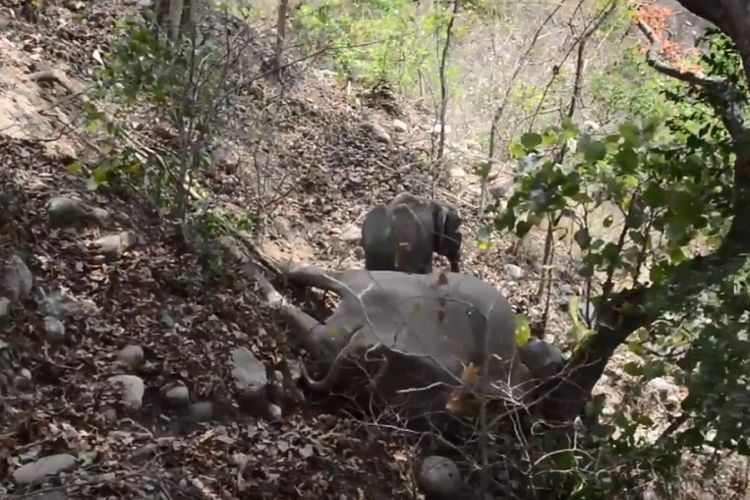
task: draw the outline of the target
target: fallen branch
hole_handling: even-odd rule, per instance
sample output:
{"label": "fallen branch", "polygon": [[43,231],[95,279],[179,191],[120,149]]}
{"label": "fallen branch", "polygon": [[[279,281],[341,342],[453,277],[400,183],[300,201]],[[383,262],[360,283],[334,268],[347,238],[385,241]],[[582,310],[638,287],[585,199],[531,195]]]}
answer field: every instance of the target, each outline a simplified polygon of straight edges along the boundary
{"label": "fallen branch", "polygon": [[69,77],[61,70],[56,69],[54,70],[45,70],[32,73],[26,76],[26,79],[38,83],[42,82],[49,83],[58,83],[75,97],[80,96],[82,101],[87,102],[89,100],[85,93],[88,89],[79,82]]}

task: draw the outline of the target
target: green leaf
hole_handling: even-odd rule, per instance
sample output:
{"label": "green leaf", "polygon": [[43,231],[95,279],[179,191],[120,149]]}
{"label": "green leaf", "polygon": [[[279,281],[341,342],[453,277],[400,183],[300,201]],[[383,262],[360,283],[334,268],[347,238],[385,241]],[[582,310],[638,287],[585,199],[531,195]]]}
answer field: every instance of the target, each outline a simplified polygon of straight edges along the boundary
{"label": "green leaf", "polygon": [[522,146],[527,150],[532,150],[537,146],[542,143],[542,138],[539,134],[533,133],[526,133],[521,136],[520,141]]}
{"label": "green leaf", "polygon": [[528,341],[531,335],[528,317],[525,315],[520,313],[515,315],[515,330],[514,335],[516,346],[521,347],[525,345]]}
{"label": "green leaf", "polygon": [[632,361],[627,363],[623,366],[623,371],[629,375],[634,376],[639,376],[641,372],[639,365],[636,362]]}
{"label": "green leaf", "polygon": [[631,172],[636,170],[638,166],[638,155],[632,148],[625,146],[615,155],[615,160],[620,167],[627,172]]}
{"label": "green leaf", "polygon": [[82,166],[80,162],[78,161],[74,161],[67,166],[67,171],[72,174],[80,174],[82,171]]}
{"label": "green leaf", "polygon": [[597,141],[589,141],[585,142],[581,141],[583,142],[579,142],[579,149],[583,152],[585,160],[591,163],[594,163],[603,159],[604,159],[607,153],[607,149],[605,145],[601,142]]}
{"label": "green leaf", "polygon": [[525,153],[524,147],[521,143],[516,141],[512,141],[508,146],[508,153],[511,158],[518,159],[522,157]]}

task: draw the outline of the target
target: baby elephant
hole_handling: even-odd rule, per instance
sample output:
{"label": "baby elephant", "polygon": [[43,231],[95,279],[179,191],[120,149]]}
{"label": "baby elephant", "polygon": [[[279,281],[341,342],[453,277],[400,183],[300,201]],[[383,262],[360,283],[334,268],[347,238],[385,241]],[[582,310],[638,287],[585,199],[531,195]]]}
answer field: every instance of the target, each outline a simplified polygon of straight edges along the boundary
{"label": "baby elephant", "polygon": [[460,253],[462,236],[458,229],[461,223],[460,215],[454,207],[419,198],[407,192],[398,194],[388,205],[378,205],[367,214],[363,223],[361,244],[364,249],[365,259],[365,269],[370,270],[386,270],[412,273],[427,274],[432,271],[433,252],[444,256],[449,260],[451,272],[459,272]]}

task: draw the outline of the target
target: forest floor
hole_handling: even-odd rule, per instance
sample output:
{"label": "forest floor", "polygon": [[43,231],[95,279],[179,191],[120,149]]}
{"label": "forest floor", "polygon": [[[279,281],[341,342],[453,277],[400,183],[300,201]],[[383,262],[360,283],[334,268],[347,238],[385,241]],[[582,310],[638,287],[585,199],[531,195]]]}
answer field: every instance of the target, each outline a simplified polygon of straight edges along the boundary
{"label": "forest floor", "polygon": [[[421,452],[415,441],[398,432],[354,420],[284,406],[277,418],[261,418],[243,413],[238,402],[232,358],[236,348],[248,347],[272,375],[285,357],[282,324],[267,311],[255,292],[240,280],[223,280],[209,273],[200,249],[187,246],[148,201],[106,189],[87,191],[86,178],[68,167],[75,162],[88,163],[101,154],[79,120],[83,92],[100,56],[112,42],[114,25],[134,2],[109,0],[97,2],[49,2],[46,14],[33,24],[16,17],[9,6],[0,7],[0,255],[20,254],[34,277],[34,294],[0,323],[0,495],[4,498],[383,498],[416,498],[414,466]],[[225,209],[239,212],[264,198],[264,226],[252,236],[266,255],[335,268],[363,266],[357,231],[366,210],[404,190],[429,195],[433,176],[419,154],[429,151],[434,120],[428,111],[392,95],[352,100],[351,89],[337,83],[330,73],[309,67],[296,71],[279,98],[277,83],[260,80],[255,95],[240,103],[237,120],[250,128],[264,96],[275,95],[278,139],[285,151],[264,161],[262,197],[259,192],[256,152],[245,136],[227,132],[218,139],[215,162],[205,182]],[[494,235],[488,250],[476,247],[479,180],[468,168],[455,167],[437,183],[436,197],[457,205],[465,219],[462,269],[500,287],[516,310],[537,318],[542,310],[535,297],[538,280],[538,250],[519,255],[509,251],[513,241],[509,235]],[[72,195],[109,212],[112,221],[106,228],[62,229],[51,226],[47,207],[53,198]],[[54,454],[71,454],[77,461],[66,473],[32,485],[18,485],[12,474],[20,466]],[[569,324],[562,307],[570,294],[581,292],[569,273],[561,272],[554,286],[548,335],[561,340]],[[134,115],[131,122],[139,140],[156,149],[169,147],[174,138],[158,124]],[[143,381],[142,407],[128,412],[110,378],[127,373]],[[113,260],[97,252],[97,239],[129,229],[139,241]],[[64,308],[64,333],[53,338],[45,321],[51,306]],[[614,402],[621,400],[628,380],[618,375],[601,388]],[[144,357],[138,368],[128,367],[121,352],[128,345],[141,347]],[[187,387],[188,403],[165,396],[176,386]],[[374,132],[374,124],[390,136],[386,142]],[[394,119],[405,123],[406,132],[394,125]]]}

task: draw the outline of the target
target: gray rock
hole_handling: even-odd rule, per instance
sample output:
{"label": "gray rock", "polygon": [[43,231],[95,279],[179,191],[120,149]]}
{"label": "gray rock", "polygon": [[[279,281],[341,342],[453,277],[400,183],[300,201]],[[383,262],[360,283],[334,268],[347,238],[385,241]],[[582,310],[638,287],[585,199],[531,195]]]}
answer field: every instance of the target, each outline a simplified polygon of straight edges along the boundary
{"label": "gray rock", "polygon": [[168,403],[175,406],[180,406],[187,405],[190,399],[189,390],[185,385],[181,383],[167,385],[162,388],[163,394]]}
{"label": "gray rock", "polygon": [[372,121],[364,123],[364,127],[371,135],[371,136],[380,142],[389,143],[391,142],[391,138],[387,131],[383,127],[377,123]]}
{"label": "gray rock", "polygon": [[523,278],[526,272],[520,267],[516,265],[512,264],[505,264],[503,267],[504,274],[509,278],[514,280],[518,280]]}
{"label": "gray rock", "polygon": [[114,385],[121,387],[123,400],[126,405],[132,409],[139,409],[142,405],[142,400],[145,388],[143,380],[140,377],[132,375],[117,375],[109,378],[108,382]]}
{"label": "gray rock", "polygon": [[420,487],[425,494],[426,498],[430,500],[447,500],[461,498],[462,482],[461,476],[457,466],[453,461],[445,457],[433,455],[425,458],[420,468],[418,480]]}
{"label": "gray rock", "polygon": [[20,467],[13,472],[13,478],[16,483],[23,484],[31,484],[43,481],[46,476],[53,475],[66,471],[72,470],[76,464],[76,458],[68,454],[58,454],[45,457],[31,463],[26,464]]}
{"label": "gray rock", "polygon": [[392,123],[393,127],[393,130],[397,133],[405,133],[408,131],[408,127],[406,123],[401,120],[397,119],[394,119]]}
{"label": "gray rock", "polygon": [[351,224],[342,229],[341,235],[341,239],[346,242],[351,243],[358,243],[361,238],[361,228],[355,224]]}
{"label": "gray rock", "polygon": [[101,227],[109,226],[110,216],[106,210],[92,207],[78,199],[61,196],[50,199],[48,206],[48,212],[49,222],[52,227],[60,228],[79,227],[89,225],[95,225]]}
{"label": "gray rock", "polygon": [[49,294],[46,294],[39,304],[39,309],[42,314],[46,316],[51,316],[61,320],[80,309],[80,307],[77,301],[69,297],[62,295],[59,291],[55,291]]}
{"label": "gray rock", "polygon": [[144,352],[141,346],[130,344],[121,349],[118,354],[117,358],[119,362],[129,368],[134,369],[140,367],[144,360]]}
{"label": "gray rock", "polygon": [[266,370],[264,364],[256,358],[252,352],[245,347],[235,348],[232,354],[232,362],[233,366],[232,373],[239,393],[244,397],[252,398],[257,397],[263,394],[267,381]]}
{"label": "gray rock", "polygon": [[135,233],[131,231],[124,231],[119,233],[102,237],[94,242],[94,246],[97,251],[109,258],[118,258],[126,251],[132,247],[137,243],[137,238]]}
{"label": "gray rock", "polygon": [[199,422],[209,421],[213,418],[214,412],[214,404],[210,401],[202,401],[194,403],[190,407],[190,415],[193,420]]}
{"label": "gray rock", "polygon": [[274,404],[270,404],[268,407],[269,418],[276,421],[281,420],[282,416],[282,410],[280,406]]}
{"label": "gray rock", "polygon": [[46,316],[44,319],[44,323],[48,341],[54,343],[62,341],[65,337],[65,327],[63,323],[57,318],[53,316]]}
{"label": "gray rock", "polygon": [[3,267],[4,267],[0,280],[0,297],[5,297],[13,303],[29,296],[33,285],[33,277],[30,271],[21,257],[14,254]]}

